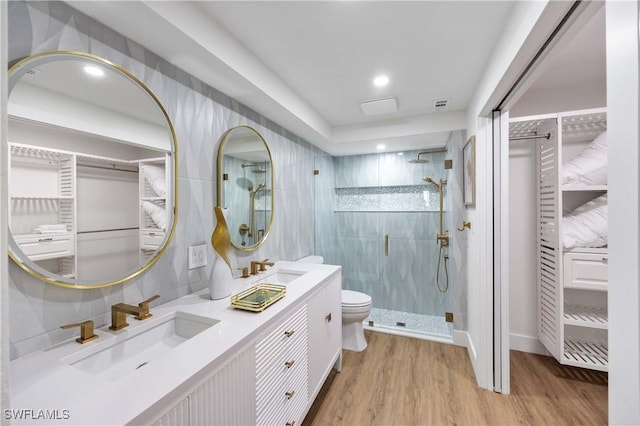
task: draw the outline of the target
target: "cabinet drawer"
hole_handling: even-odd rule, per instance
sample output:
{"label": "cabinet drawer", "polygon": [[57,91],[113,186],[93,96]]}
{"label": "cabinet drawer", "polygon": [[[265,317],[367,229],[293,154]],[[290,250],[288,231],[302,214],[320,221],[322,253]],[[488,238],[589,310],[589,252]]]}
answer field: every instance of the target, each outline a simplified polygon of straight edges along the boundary
{"label": "cabinet drawer", "polygon": [[606,291],[608,286],[608,257],[607,253],[596,254],[594,253],[566,253],[564,257],[564,288],[586,289],[591,290]]}
{"label": "cabinet drawer", "polygon": [[31,235],[22,237],[18,236],[15,237],[16,242],[24,253],[32,260],[41,260],[57,258],[68,256],[73,256],[75,253],[75,240],[74,235],[70,234],[64,235]]}
{"label": "cabinet drawer", "polygon": [[155,249],[159,248],[163,241],[166,234],[162,231],[154,231],[144,230],[146,231],[141,231],[140,235],[141,241],[140,240],[141,248],[146,249]]}

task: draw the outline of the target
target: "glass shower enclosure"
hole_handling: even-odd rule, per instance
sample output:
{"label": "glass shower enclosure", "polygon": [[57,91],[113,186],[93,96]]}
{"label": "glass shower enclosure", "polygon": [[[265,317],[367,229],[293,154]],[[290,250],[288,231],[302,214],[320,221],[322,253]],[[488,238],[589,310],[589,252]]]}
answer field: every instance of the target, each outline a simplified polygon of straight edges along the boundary
{"label": "glass shower enclosure", "polygon": [[[315,202],[316,254],[324,256],[326,263],[342,265],[343,289],[353,290],[365,293],[372,297],[372,313],[365,321],[366,327],[376,330],[428,338],[452,339],[453,325],[445,320],[446,313],[451,312],[452,298],[451,283],[447,283],[448,246],[441,250],[438,236],[452,230],[449,216],[450,200],[447,182],[449,170],[445,168],[446,152],[441,152],[419,154],[427,150],[334,157],[327,155],[316,155]],[[442,226],[441,230],[440,185],[442,186]]]}

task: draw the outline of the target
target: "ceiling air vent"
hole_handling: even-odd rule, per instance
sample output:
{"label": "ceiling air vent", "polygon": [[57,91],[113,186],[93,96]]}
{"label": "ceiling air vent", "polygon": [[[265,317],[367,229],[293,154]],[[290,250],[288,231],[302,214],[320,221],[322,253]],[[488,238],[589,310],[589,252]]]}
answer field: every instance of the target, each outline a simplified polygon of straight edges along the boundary
{"label": "ceiling air vent", "polygon": [[436,111],[440,111],[445,109],[447,105],[448,101],[445,99],[443,100],[438,100],[434,101],[434,108]]}
{"label": "ceiling air vent", "polygon": [[397,102],[395,98],[387,98],[385,99],[381,99],[366,101],[361,102],[360,106],[362,111],[363,111],[364,115],[369,116],[377,115],[394,113],[398,111],[398,107]]}

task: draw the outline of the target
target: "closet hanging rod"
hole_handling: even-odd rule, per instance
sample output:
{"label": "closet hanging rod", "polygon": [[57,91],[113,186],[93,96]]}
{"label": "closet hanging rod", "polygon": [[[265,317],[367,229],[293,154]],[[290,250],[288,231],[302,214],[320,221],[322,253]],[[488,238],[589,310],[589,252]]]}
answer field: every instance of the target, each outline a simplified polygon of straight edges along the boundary
{"label": "closet hanging rod", "polygon": [[520,136],[509,137],[509,141],[521,140],[536,139],[543,138],[548,140],[551,136],[551,133],[546,133],[548,134],[540,135]]}
{"label": "closet hanging rod", "polygon": [[100,169],[108,170],[113,171],[117,171],[133,173],[139,173],[139,171],[137,170],[125,169],[115,167],[115,164],[113,167],[97,165],[84,164],[78,163],[77,165],[78,167],[82,167]]}
{"label": "closet hanging rod", "polygon": [[87,234],[96,233],[111,232],[124,231],[135,230],[139,230],[139,228],[137,227],[129,227],[127,228],[120,228],[108,229],[98,230],[80,231],[76,233],[79,234]]}

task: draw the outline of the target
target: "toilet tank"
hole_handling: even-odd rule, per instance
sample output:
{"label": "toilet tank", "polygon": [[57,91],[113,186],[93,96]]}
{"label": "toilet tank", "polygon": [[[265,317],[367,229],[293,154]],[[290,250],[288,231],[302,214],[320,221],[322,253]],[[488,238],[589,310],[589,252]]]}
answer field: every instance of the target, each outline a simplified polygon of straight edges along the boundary
{"label": "toilet tank", "polygon": [[304,257],[296,261],[296,262],[303,263],[322,264],[324,263],[324,259],[322,256],[310,255],[311,256]]}

